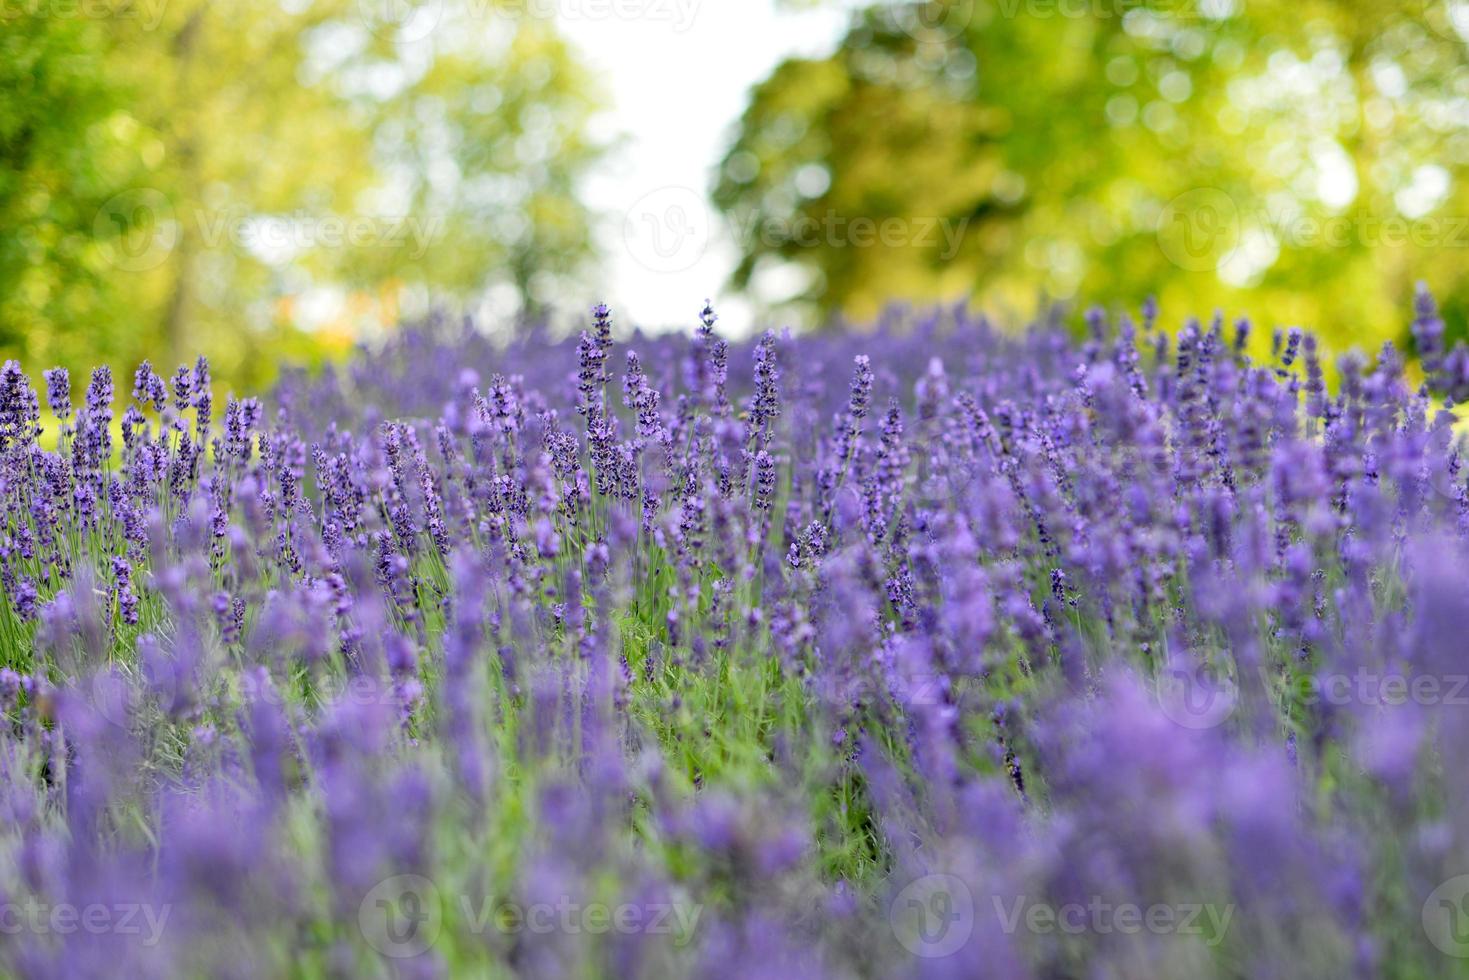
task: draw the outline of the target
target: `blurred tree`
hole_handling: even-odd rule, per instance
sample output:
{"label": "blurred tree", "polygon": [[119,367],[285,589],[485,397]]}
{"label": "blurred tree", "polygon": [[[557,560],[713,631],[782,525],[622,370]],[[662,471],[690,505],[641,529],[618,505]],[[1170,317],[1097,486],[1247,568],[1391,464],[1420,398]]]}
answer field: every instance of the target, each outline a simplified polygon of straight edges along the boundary
{"label": "blurred tree", "polygon": [[104,123],[118,104],[114,89],[103,80],[104,40],[92,26],[76,20],[59,20],[7,13],[0,34],[0,108],[0,351],[22,351],[35,337],[49,339],[49,323],[100,323],[107,305],[101,301],[104,267],[84,245],[90,237],[95,213],[117,185],[117,175],[107,173],[106,152],[113,142]]}
{"label": "blurred tree", "polygon": [[[1401,330],[1410,312],[1413,280],[1428,279],[1451,309],[1469,307],[1469,185],[1468,3],[1452,0],[939,0],[875,6],[857,13],[840,47],[827,59],[785,61],[754,90],[713,192],[745,249],[734,283],[774,306],[787,302],[826,315],[869,316],[891,297],[925,300],[975,295],[992,306],[1030,306],[1039,290],[1053,298],[1133,304],[1150,292],[1178,310],[1253,309],[1316,327],[1337,343],[1372,343]],[[794,294],[770,296],[770,287],[799,282]],[[852,230],[861,222],[880,233],[860,239]]]}
{"label": "blurred tree", "polygon": [[405,309],[499,294],[530,314],[590,251],[589,216],[578,195],[578,180],[602,151],[585,137],[587,118],[598,106],[593,85],[550,24],[514,0],[307,0],[221,3],[204,0],[119,0],[114,6],[68,5],[69,17],[31,4],[11,13],[0,40],[0,79],[9,95],[0,106],[0,222],[0,348],[38,363],[181,357],[203,348],[230,381],[258,384],[283,353],[303,358],[394,323]]}

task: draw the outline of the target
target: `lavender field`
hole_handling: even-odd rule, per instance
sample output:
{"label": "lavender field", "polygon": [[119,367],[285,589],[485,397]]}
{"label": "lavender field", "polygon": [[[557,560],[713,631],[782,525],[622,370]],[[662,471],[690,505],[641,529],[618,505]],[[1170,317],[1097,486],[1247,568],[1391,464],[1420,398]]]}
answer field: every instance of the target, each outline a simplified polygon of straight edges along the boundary
{"label": "lavender field", "polygon": [[1079,338],[1059,319],[1008,332],[967,308],[894,316],[871,332],[724,341],[709,308],[689,336],[627,336],[599,306],[578,340],[526,334],[505,345],[437,323],[405,331],[335,370],[289,374],[270,391],[214,403],[208,364],[79,379],[10,361],[0,376],[0,968],[24,977],[1440,977],[1469,974],[1469,497],[1449,395],[1469,392],[1469,351],[1444,351],[1443,325],[1424,291],[1412,331],[1422,370],[1391,347],[1328,362],[1311,334],[1277,332],[1269,360],[1250,358],[1249,325],[1093,315]]}

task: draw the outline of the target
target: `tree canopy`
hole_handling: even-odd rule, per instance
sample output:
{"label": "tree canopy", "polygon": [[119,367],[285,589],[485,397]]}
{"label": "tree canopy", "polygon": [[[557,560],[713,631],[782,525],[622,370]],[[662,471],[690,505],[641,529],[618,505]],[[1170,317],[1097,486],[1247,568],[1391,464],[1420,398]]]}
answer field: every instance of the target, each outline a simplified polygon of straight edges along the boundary
{"label": "tree canopy", "polygon": [[[1404,330],[1416,280],[1430,281],[1458,323],[1469,304],[1469,185],[1468,4],[1414,0],[943,0],[875,6],[855,14],[842,43],[829,58],[785,60],[753,91],[713,190],[745,250],[734,281],[769,305],[803,307],[820,315],[869,316],[892,298],[927,300],[975,295],[991,306],[1032,306],[1037,297],[1133,305],[1150,292],[1179,308],[1270,309],[1284,320],[1316,327],[1335,343],[1364,343]],[[878,232],[858,241],[854,222]],[[950,233],[923,236],[928,225]]]}
{"label": "tree canopy", "polygon": [[26,4],[6,11],[0,50],[0,226],[0,352],[36,363],[78,363],[100,357],[124,363],[204,348],[230,380],[258,381],[284,353],[309,358],[394,322],[408,308],[497,294],[531,314],[590,252],[589,219],[577,183],[602,150],[586,136],[586,120],[599,104],[594,87],[550,22],[507,0],[442,0],[414,5],[347,0],[248,3],[199,0],[95,0],[64,16]]}

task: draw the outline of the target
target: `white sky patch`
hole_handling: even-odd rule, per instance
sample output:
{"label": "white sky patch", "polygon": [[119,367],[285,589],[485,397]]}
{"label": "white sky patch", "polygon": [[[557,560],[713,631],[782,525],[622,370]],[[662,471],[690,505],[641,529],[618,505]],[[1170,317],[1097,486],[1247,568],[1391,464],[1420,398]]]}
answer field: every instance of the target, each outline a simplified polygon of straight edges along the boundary
{"label": "white sky patch", "polygon": [[1451,184],[1450,173],[1438,164],[1426,164],[1415,169],[1410,183],[1395,194],[1395,203],[1399,211],[1407,218],[1416,220],[1433,211],[1448,195]]}
{"label": "white sky patch", "polygon": [[1325,206],[1334,210],[1345,208],[1356,198],[1359,187],[1355,169],[1351,158],[1336,142],[1326,141],[1316,146],[1313,153],[1313,160],[1317,174],[1316,185],[1316,196]]}
{"label": "white sky patch", "polygon": [[802,166],[795,174],[795,185],[797,190],[803,197],[813,199],[819,197],[829,189],[831,184],[831,176],[826,167],[815,163]]}
{"label": "white sky patch", "polygon": [[1450,22],[1459,35],[1469,41],[1469,3],[1464,0],[1447,0],[1447,8]]}
{"label": "white sky patch", "polygon": [[1220,263],[1218,270],[1219,278],[1228,285],[1243,288],[1255,285],[1278,258],[1280,249],[1275,235],[1268,230],[1260,228],[1248,228],[1242,234],[1238,245]]}
{"label": "white sky patch", "polygon": [[[623,327],[634,324],[650,329],[691,328],[705,298],[712,298],[721,317],[721,330],[731,335],[778,324],[753,324],[751,305],[727,293],[728,280],[741,254],[708,198],[713,172],[727,150],[751,88],[788,56],[821,57],[832,52],[847,26],[848,10],[830,6],[814,11],[776,11],[774,0],[684,0],[686,16],[629,18],[559,15],[558,26],[580,51],[583,62],[603,81],[611,108],[597,123],[599,134],[624,133],[627,140],[613,158],[584,187],[588,203],[603,215],[596,234],[604,255],[570,301],[558,305],[574,314],[602,299],[612,305]],[[641,247],[627,242],[629,215],[633,231],[651,234]],[[638,212],[638,203],[649,199],[657,206],[651,214]],[[681,249],[670,251],[680,236],[694,236]],[[653,245],[665,246],[661,253],[644,251]],[[817,175],[809,175],[809,187],[815,189]]]}
{"label": "white sky patch", "polygon": [[752,287],[762,296],[768,297],[776,303],[792,301],[810,287],[817,274],[805,267],[787,262],[767,262],[758,265],[752,278]]}
{"label": "white sky patch", "polygon": [[344,312],[345,302],[341,289],[328,287],[312,287],[301,294],[296,302],[296,315],[305,329],[315,329],[340,319]]}

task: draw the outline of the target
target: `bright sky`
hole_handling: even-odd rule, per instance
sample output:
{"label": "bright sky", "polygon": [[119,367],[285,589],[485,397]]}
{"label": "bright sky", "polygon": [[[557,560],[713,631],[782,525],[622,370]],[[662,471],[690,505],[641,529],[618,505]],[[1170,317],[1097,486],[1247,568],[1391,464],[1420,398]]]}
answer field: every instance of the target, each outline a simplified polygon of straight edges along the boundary
{"label": "bright sky", "polygon": [[787,56],[830,53],[847,23],[847,12],[837,3],[816,11],[776,11],[776,0],[547,0],[555,9],[565,34],[584,51],[587,64],[604,80],[613,107],[600,124],[627,137],[625,148],[586,188],[590,205],[608,215],[600,231],[605,260],[585,288],[589,297],[604,297],[622,321],[650,328],[691,327],[706,296],[714,299],[724,333],[742,335],[755,326],[749,306],[725,290],[738,258],[732,238],[707,201],[714,166],[723,157],[751,87]]}

